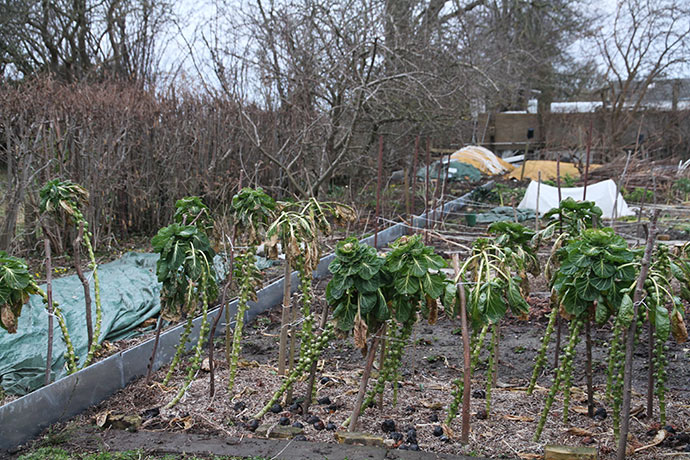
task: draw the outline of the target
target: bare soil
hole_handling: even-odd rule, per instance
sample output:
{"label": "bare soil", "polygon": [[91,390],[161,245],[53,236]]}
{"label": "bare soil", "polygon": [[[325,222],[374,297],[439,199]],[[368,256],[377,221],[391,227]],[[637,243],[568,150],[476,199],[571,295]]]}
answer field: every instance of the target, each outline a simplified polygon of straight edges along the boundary
{"label": "bare soil", "polygon": [[[530,299],[533,313],[529,320],[506,319],[501,326],[498,384],[492,391],[490,415],[484,419],[485,393],[486,352],[473,376],[472,427],[469,446],[462,446],[452,434],[461,430],[459,416],[450,423],[451,437],[445,441],[433,435],[433,430],[444,421],[451,398],[452,381],[460,376],[462,361],[457,321],[443,317],[435,325],[418,324],[405,351],[400,385],[395,406],[391,387],[386,390],[383,409],[370,408],[360,417],[360,430],[385,437],[391,436],[382,431],[382,422],[389,418],[406,440],[409,428],[415,428],[419,447],[425,451],[452,454],[481,455],[493,458],[539,458],[546,444],[599,447],[602,459],[611,459],[615,450],[609,404],[603,400],[607,351],[604,345],[611,332],[607,326],[594,330],[594,381],[597,407],[604,407],[609,413],[603,421],[587,418],[583,359],[576,358],[569,424],[562,423],[562,402],[560,394],[551,410],[540,443],[531,441],[552,379],[552,372],[544,372],[533,395],[527,395],[525,391],[546,324],[547,298],[538,294]],[[243,343],[242,362],[233,394],[226,392],[227,365],[224,359],[222,339],[216,339],[216,395],[209,399],[209,374],[200,371],[182,402],[170,410],[163,407],[171,400],[186,374],[185,366],[179,367],[169,387],[159,385],[168,369],[159,370],[150,386],[142,378],[69,423],[73,426],[91,426],[97,415],[105,412],[143,415],[144,421],[141,430],[252,438],[254,434],[245,426],[282,383],[275,368],[280,317],[279,308],[260,316],[247,327]],[[339,428],[349,415],[355,400],[364,360],[349,338],[333,340],[319,364],[317,399],[328,397],[330,401],[314,402],[310,412],[326,424],[332,422]],[[670,343],[667,406],[668,424],[677,434],[657,446],[641,449],[633,458],[644,460],[690,456],[687,440],[690,433],[690,350],[687,344]],[[277,424],[281,415],[304,424],[307,440],[334,443],[334,432],[307,424],[305,415],[284,410],[264,416],[261,423]],[[643,405],[647,374],[645,332],[635,357],[633,409]],[[658,427],[656,420],[646,420],[640,412],[631,423],[631,445],[636,448],[651,444]],[[320,309],[326,280],[321,280],[316,287],[316,309]],[[299,382],[294,389],[296,398],[304,395],[306,382]],[[584,356],[584,342],[578,346],[579,356]],[[553,342],[549,349],[549,362],[553,357]]]}

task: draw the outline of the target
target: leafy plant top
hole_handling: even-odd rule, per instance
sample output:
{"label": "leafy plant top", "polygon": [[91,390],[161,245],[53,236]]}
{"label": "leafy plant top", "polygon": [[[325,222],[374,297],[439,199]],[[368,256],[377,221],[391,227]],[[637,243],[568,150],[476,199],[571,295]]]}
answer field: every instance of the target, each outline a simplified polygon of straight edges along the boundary
{"label": "leafy plant top", "polygon": [[360,244],[356,238],[350,237],[338,243],[335,253],[335,259],[329,264],[329,269],[333,276],[326,287],[326,298],[328,303],[335,307],[333,313],[338,329],[347,333],[355,327],[355,322],[362,323],[370,329],[389,319],[390,313],[381,288],[387,283],[387,276],[383,269],[384,259],[378,256],[375,249],[367,245]]}
{"label": "leafy plant top", "polygon": [[231,206],[233,211],[234,225],[245,234],[245,239],[249,245],[255,245],[259,243],[263,237],[266,229],[274,218],[274,214],[276,207],[275,201],[259,187],[255,189],[247,187],[242,189],[233,197]]}
{"label": "leafy plant top", "polygon": [[[196,306],[193,302],[188,301],[190,289],[194,287],[198,289],[205,289],[209,302],[215,299],[218,293],[213,261],[215,254],[205,233],[193,226],[174,223],[159,230],[158,234],[152,239],[153,250],[160,255],[157,265],[157,272],[158,280],[163,283],[161,294],[162,306],[162,314],[166,320],[177,321],[182,315],[193,313]],[[201,283],[205,276],[205,283]],[[200,297],[199,291],[196,297]]]}
{"label": "leafy plant top", "polygon": [[76,224],[82,222],[86,223],[83,216],[82,209],[88,202],[89,196],[88,191],[81,186],[69,180],[61,181],[58,179],[54,179],[47,182],[39,191],[40,201],[39,209],[43,213],[47,212],[52,213],[63,213]]}
{"label": "leafy plant top", "polygon": [[[524,298],[528,289],[527,276],[525,269],[529,264],[537,267],[536,263],[528,262],[534,256],[520,245],[510,246],[511,237],[509,235],[502,239],[500,237],[493,240],[486,238],[479,238],[474,242],[470,256],[460,269],[460,277],[467,283],[468,297],[468,316],[471,320],[474,327],[487,324],[495,324],[504,317],[509,308],[518,317],[524,318],[529,313],[529,305]],[[498,245],[499,239],[507,246]]]}
{"label": "leafy plant top", "polygon": [[26,262],[22,259],[9,256],[5,251],[0,251],[0,327],[6,330],[10,333],[15,333],[17,329],[17,322],[23,307],[28,301],[31,294],[38,293],[38,288],[29,271]]}
{"label": "leafy plant top", "polygon": [[[690,265],[687,259],[672,253],[668,246],[659,243],[653,255],[653,259],[645,285],[647,295],[646,304],[650,321],[655,325],[655,330],[659,340],[666,341],[671,333],[678,342],[686,342],[688,335],[684,320],[684,309],[681,299],[690,301]],[[674,278],[678,282],[679,290],[678,295],[674,292],[673,285]],[[671,305],[670,311],[665,307],[668,301]]]}
{"label": "leafy plant top", "polygon": [[[354,220],[355,212],[351,207],[335,202],[320,202],[313,197],[305,201],[279,203],[280,214],[268,229],[267,236],[271,239],[270,243],[282,242],[283,251],[290,260],[301,256],[306,269],[314,270],[318,264],[320,255],[318,240],[319,233],[327,236],[331,234],[332,230],[328,217],[332,216],[337,224]],[[275,246],[268,249],[275,255],[277,251]]]}
{"label": "leafy plant top", "polygon": [[[498,235],[494,244],[501,249],[507,260],[514,268],[522,272],[527,271],[536,275],[539,273],[539,266],[535,251],[530,244],[535,234],[535,232],[518,223],[504,221],[491,224],[488,229],[488,234]],[[520,276],[524,276],[524,272]]]}
{"label": "leafy plant top", "polygon": [[579,234],[582,230],[593,227],[596,220],[600,219],[602,215],[602,210],[591,201],[576,201],[572,197],[568,197],[560,202],[558,207],[551,209],[543,216],[552,222],[543,230],[543,237],[550,238],[553,234],[556,228],[561,225],[561,219],[564,231],[573,236]]}
{"label": "leafy plant top", "polygon": [[627,301],[622,305],[624,294],[635,280],[637,273],[635,260],[639,255],[639,251],[628,248],[626,241],[609,228],[587,229],[582,232],[580,238],[572,241],[566,246],[560,249],[558,255],[561,262],[560,270],[556,274],[553,287],[558,291],[561,303],[568,314],[579,318],[596,300],[597,304],[595,314],[597,323],[604,323],[610,316],[618,313],[619,308],[627,307]]}
{"label": "leafy plant top", "polygon": [[445,276],[437,270],[448,266],[443,258],[434,253],[433,248],[423,244],[420,234],[411,237],[403,236],[391,245],[391,251],[386,255],[384,267],[392,279],[392,283],[386,290],[386,297],[390,302],[398,322],[405,324],[416,319],[416,309],[423,304],[425,316],[433,323],[437,315],[437,304],[436,300],[444,294],[448,282]]}
{"label": "leafy plant top", "polygon": [[207,234],[213,229],[214,223],[209,209],[199,196],[190,196],[179,199],[175,204],[175,213],[173,218],[176,223],[183,225],[193,225],[202,230]]}

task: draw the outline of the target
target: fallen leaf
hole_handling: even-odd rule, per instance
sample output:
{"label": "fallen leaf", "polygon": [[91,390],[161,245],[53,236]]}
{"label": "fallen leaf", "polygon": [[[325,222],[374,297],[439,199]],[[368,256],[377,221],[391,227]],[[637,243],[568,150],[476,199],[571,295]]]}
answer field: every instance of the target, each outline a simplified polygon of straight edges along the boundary
{"label": "fallen leaf", "polygon": [[208,357],[202,361],[200,368],[202,370],[206,372],[210,372],[210,361]]}
{"label": "fallen leaf", "polygon": [[595,434],[588,430],[576,427],[572,427],[565,430],[567,433],[572,435],[584,437],[591,437],[595,436]]}
{"label": "fallen leaf", "polygon": [[584,406],[570,406],[570,410],[571,410],[576,413],[581,414],[588,414],[588,408]]}
{"label": "fallen leaf", "polygon": [[530,453],[518,453],[518,455],[520,459],[529,460],[538,460],[543,458],[544,457],[540,454]]}
{"label": "fallen leaf", "polygon": [[422,400],[421,403],[424,407],[430,409],[434,410],[438,410],[442,409],[443,405],[441,402],[437,402]]}
{"label": "fallen leaf", "polygon": [[651,443],[635,449],[634,452],[638,452],[655,446],[659,444],[664,441],[668,434],[665,430],[661,429],[657,433],[651,442]]}
{"label": "fallen leaf", "polygon": [[194,421],[191,416],[187,416],[185,417],[177,417],[170,420],[169,425],[171,427],[173,427],[173,425],[177,425],[177,427],[183,427],[184,431],[188,430],[194,426]]}
{"label": "fallen leaf", "polygon": [[646,410],[644,406],[640,405],[631,410],[630,415],[635,417],[639,415],[645,411]]}
{"label": "fallen leaf", "polygon": [[110,414],[110,411],[105,411],[96,415],[95,419],[97,427],[103,428],[105,425]]}
{"label": "fallen leaf", "polygon": [[444,422],[441,426],[443,430],[443,432],[448,438],[453,439],[457,439],[457,436],[453,430],[445,423]]}
{"label": "fallen leaf", "polygon": [[530,422],[534,421],[534,417],[522,416],[518,416],[507,414],[503,415],[504,419],[512,421],[519,421]]}

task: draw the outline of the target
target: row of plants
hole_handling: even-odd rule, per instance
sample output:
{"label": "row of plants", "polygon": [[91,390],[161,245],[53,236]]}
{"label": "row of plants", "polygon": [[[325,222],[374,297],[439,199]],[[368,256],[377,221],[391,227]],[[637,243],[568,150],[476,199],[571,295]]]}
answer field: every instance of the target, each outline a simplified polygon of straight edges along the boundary
{"label": "row of plants", "polygon": [[[649,323],[649,354],[655,367],[649,378],[649,398],[658,397],[660,421],[665,422],[666,341],[672,336],[679,342],[687,339],[681,300],[690,300],[690,263],[685,248],[673,252],[664,246],[654,246],[654,221],[645,250],[633,248],[610,228],[597,228],[602,212],[592,203],[567,199],[547,213],[548,225],[536,233],[517,223],[501,222],[489,226],[490,238],[478,238],[467,251],[467,258],[455,266],[455,278],[449,279],[442,271],[448,264],[417,236],[402,236],[383,254],[351,237],[339,242],[329,269],[333,275],[326,288],[326,301],[333,311],[329,322],[329,308],[324,309],[318,328],[312,310],[312,272],[320,260],[319,238],[331,233],[331,222],[352,219],[352,209],[338,203],[321,203],[314,199],[296,202],[276,202],[261,189],[242,188],[232,200],[232,233],[215,236],[218,223],[198,196],[178,200],[173,224],[161,229],[151,243],[160,256],[157,268],[161,289],[162,318],[169,321],[187,320],[175,358],[163,382],[167,384],[185,352],[194,316],[202,315],[201,331],[184,381],[169,407],[179,402],[198,372],[206,339],[213,334],[223,309],[209,326],[208,310],[221,294],[220,306],[225,308],[228,288],[234,283],[239,296],[234,331],[226,308],[226,355],[230,368],[227,390],[232,393],[241,348],[244,316],[262,283],[262,275],[256,266],[256,252],[261,243],[270,257],[284,256],[285,284],[277,368],[284,382],[254,419],[260,419],[281,397],[291,403],[294,383],[306,377],[309,383],[303,402],[306,414],[313,395],[315,364],[336,334],[350,334],[366,360],[357,400],[346,426],[354,431],[360,414],[368,407],[384,404],[382,396],[389,383],[395,396],[404,347],[417,320],[435,323],[441,313],[468,322],[471,329],[463,333],[463,353],[466,364],[461,378],[455,380],[446,423],[453,421],[462,402],[464,419],[469,407],[469,393],[466,388],[490,333],[486,379],[486,414],[491,412],[491,389],[495,385],[501,322],[509,311],[521,320],[529,316],[529,274],[536,276],[541,272],[536,250],[547,242],[553,247],[543,272],[552,290],[552,308],[528,390],[531,394],[546,365],[546,353],[553,333],[568,325],[569,337],[562,351],[558,339],[555,354],[560,356],[534,437],[538,441],[557,392],[563,392],[563,419],[567,424],[576,346],[585,332],[588,405],[592,416],[593,407],[591,327],[609,322],[613,324],[609,346],[607,397],[613,409],[614,429],[619,439],[626,440],[629,409],[629,379],[633,348],[645,321]],[[40,292],[59,323],[60,314],[50,298],[50,282],[46,294],[39,290],[22,262],[3,254],[0,278],[0,310],[3,327],[11,331],[29,294]],[[96,271],[85,222],[79,210],[85,195],[74,184],[55,183],[45,192],[46,213],[64,210],[62,216],[74,224]],[[299,273],[301,309],[293,309],[290,279],[293,267]],[[214,263],[215,247],[223,247],[224,275],[221,289]],[[377,352],[383,364],[375,385],[369,390],[368,382]],[[100,301],[96,290],[97,325],[93,336],[97,344]],[[75,356],[67,364],[76,369]],[[69,344],[67,329],[61,327]]]}
{"label": "row of plants", "polygon": [[[4,252],[0,252],[0,326],[10,333],[16,333],[20,314],[32,293],[42,296],[48,318],[45,384],[51,383],[52,378],[52,365],[54,321],[57,321],[66,349],[65,359],[67,373],[73,373],[91,363],[99,349],[102,314],[99,275],[88,223],[84,216],[84,210],[88,203],[89,194],[83,187],[68,180],[64,181],[55,179],[47,182],[39,191],[41,220],[41,230],[44,237],[46,284],[46,291],[39,288],[23,259],[13,257]],[[70,334],[70,329],[78,325],[68,325],[57,302],[53,301],[52,284],[52,276],[51,237],[57,229],[66,226],[72,227],[76,236],[72,245],[74,266],[83,287],[85,303],[85,327],[88,337],[86,357],[76,356]],[[89,278],[84,274],[81,264],[81,255],[82,248],[86,249],[94,287],[95,311],[92,304]],[[95,324],[92,319],[95,312]]]}

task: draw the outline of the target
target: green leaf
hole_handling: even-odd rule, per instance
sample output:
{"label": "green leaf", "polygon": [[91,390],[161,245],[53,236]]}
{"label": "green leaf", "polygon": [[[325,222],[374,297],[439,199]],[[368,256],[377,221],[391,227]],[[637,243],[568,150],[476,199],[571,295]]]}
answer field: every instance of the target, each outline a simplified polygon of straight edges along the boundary
{"label": "green leaf", "polygon": [[670,334],[670,318],[668,310],[663,306],[658,306],[655,310],[655,330],[659,341],[665,342],[668,338]]}
{"label": "green leaf", "polygon": [[610,314],[609,310],[604,303],[601,301],[597,303],[595,314],[595,319],[596,323],[600,324],[604,324],[609,318]]}
{"label": "green leaf", "polygon": [[515,282],[510,282],[508,285],[508,290],[507,295],[511,310],[515,316],[521,317],[529,313],[529,305],[520,293],[520,290]]}
{"label": "green leaf", "polygon": [[591,303],[599,297],[599,292],[597,289],[588,278],[579,278],[575,280],[575,286],[577,290],[578,297],[582,299],[583,303]]}
{"label": "green leaf", "polygon": [[597,290],[601,292],[607,291],[613,287],[614,282],[613,278],[596,278],[594,277],[590,279],[591,285]]}
{"label": "green leaf", "polygon": [[628,327],[631,323],[634,318],[634,309],[633,302],[631,298],[627,293],[623,297],[619,308],[618,317],[624,327]]}
{"label": "green leaf", "polygon": [[399,293],[403,295],[412,295],[418,292],[420,287],[420,282],[418,278],[414,277],[411,273],[408,273],[403,276],[395,278],[394,282],[394,286],[395,290]]}
{"label": "green leaf", "polygon": [[605,278],[612,277],[616,272],[616,266],[608,263],[606,263],[605,259],[599,258],[592,264],[591,268],[597,276],[601,278]]}

